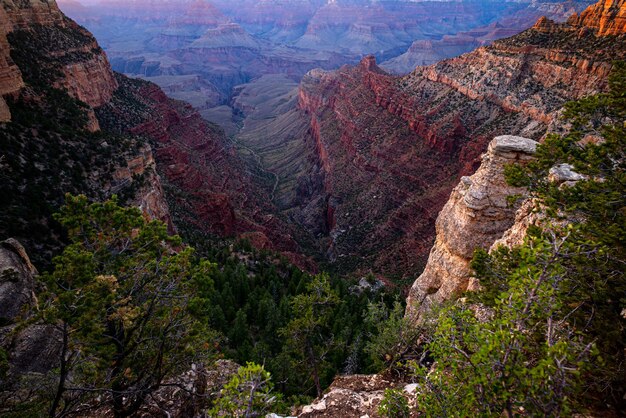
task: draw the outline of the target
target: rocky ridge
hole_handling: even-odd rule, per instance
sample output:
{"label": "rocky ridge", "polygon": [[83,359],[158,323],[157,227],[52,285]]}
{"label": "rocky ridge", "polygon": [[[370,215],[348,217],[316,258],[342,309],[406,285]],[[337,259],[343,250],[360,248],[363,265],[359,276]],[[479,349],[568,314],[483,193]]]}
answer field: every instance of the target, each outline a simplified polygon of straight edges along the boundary
{"label": "rocky ridge", "polygon": [[[540,19],[534,27],[516,37],[497,42],[492,47],[479,49],[473,53],[423,69],[418,68],[414,74],[441,82],[468,96],[499,104],[509,110],[525,114],[537,122],[558,130],[558,117],[564,100],[554,100],[567,94],[572,99],[581,98],[604,90],[611,67],[609,55],[623,59],[626,52],[624,35],[602,29],[597,11],[606,9],[604,1],[583,11],[580,18],[574,17],[565,24],[558,24],[545,18]],[[516,214],[516,207],[509,207],[506,202],[507,195],[524,195],[524,190],[506,186],[502,173],[506,161],[496,154],[500,137],[493,140],[479,170],[472,177],[463,177],[439,215],[436,225],[436,240],[424,271],[411,288],[407,305],[407,316],[415,320],[428,311],[431,304],[454,298],[479,284],[472,281],[469,264],[475,248],[489,249],[498,244],[513,245],[522,241],[527,226],[540,220],[532,202],[525,202]],[[564,165],[551,169],[550,181],[566,182],[579,180],[580,176]],[[472,54],[480,57],[491,64],[499,57],[501,64],[490,69],[482,67]],[[610,28],[620,27],[617,12],[602,24]],[[595,43],[610,47],[611,55],[605,50],[591,47]],[[515,156],[516,160],[523,160],[522,156],[530,153],[520,149]],[[516,79],[509,76],[515,71],[520,71]]]}

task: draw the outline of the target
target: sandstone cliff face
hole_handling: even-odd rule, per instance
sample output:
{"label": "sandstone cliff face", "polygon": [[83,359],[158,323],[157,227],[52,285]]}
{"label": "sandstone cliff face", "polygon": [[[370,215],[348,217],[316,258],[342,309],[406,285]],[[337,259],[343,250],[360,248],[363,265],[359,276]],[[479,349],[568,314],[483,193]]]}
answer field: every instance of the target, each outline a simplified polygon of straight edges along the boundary
{"label": "sandstone cliff face", "polygon": [[2,6],[12,22],[14,28],[27,28],[33,25],[47,25],[60,24],[64,21],[64,17],[57,5],[55,0],[2,0]]}
{"label": "sandstone cliff face", "polygon": [[[24,85],[19,72],[14,65],[9,54],[10,49],[6,39],[7,34],[15,43],[26,44],[21,48],[35,48],[40,56],[45,56],[46,60],[40,63],[41,68],[27,70],[26,78],[28,82],[34,82],[32,75],[36,74],[42,77],[41,81],[66,91],[72,96],[92,107],[101,106],[109,100],[117,86],[107,59],[91,34],[63,15],[54,0],[32,0],[16,2],[9,0],[2,0],[2,11],[0,11],[0,45],[2,49],[0,56],[0,95],[17,92]],[[92,111],[88,111],[90,122],[88,128],[95,132],[99,127]],[[6,113],[1,110],[4,106],[0,102],[0,113]],[[5,114],[4,120],[9,120]]]}
{"label": "sandstone cliff face", "polygon": [[505,183],[504,168],[506,164],[522,162],[532,157],[537,143],[529,139],[512,136],[501,136],[495,138],[489,145],[488,151],[483,155],[481,167],[471,177],[463,177],[460,183],[452,192],[450,198],[438,216],[436,224],[436,240],[430,254],[426,268],[411,288],[407,302],[407,315],[415,320],[432,305],[452,298],[477,285],[471,279],[470,261],[476,248],[488,249],[494,241],[513,225],[517,207],[508,204],[507,197],[514,194],[523,195],[524,189],[511,187]]}
{"label": "sandstone cliff face", "polygon": [[626,1],[622,0],[602,0],[596,4],[591,6],[579,15],[575,15],[570,18],[568,22],[573,26],[580,27],[586,27],[595,29],[600,36],[617,36],[626,34]]}

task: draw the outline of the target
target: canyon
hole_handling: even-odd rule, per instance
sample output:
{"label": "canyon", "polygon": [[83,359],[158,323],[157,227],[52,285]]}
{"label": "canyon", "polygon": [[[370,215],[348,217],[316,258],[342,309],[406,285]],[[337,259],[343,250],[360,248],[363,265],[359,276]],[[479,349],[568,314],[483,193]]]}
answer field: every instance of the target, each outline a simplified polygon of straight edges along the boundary
{"label": "canyon", "polygon": [[[433,239],[434,221],[460,176],[472,174],[480,165],[480,156],[494,136],[513,133],[537,140],[549,132],[558,131],[560,110],[565,102],[606,90],[612,60],[624,56],[623,36],[604,36],[581,31],[571,23],[558,24],[543,17],[530,29],[517,36],[499,41],[459,57],[417,68],[405,77],[393,77],[381,70],[373,57],[364,58],[359,65],[333,71],[313,70],[270,111],[249,97],[254,89],[269,89],[267,78],[251,83],[233,103],[250,120],[244,119],[244,129],[235,138],[260,156],[267,168],[278,176],[277,198],[281,209],[320,238],[319,243],[328,260],[341,272],[373,273],[387,278],[412,280],[422,269]],[[303,144],[293,139],[306,129],[308,134]],[[247,122],[254,123],[254,130],[248,131]]]}
{"label": "canyon", "polygon": [[[66,239],[51,214],[62,204],[64,192],[81,193],[98,200],[117,195],[122,202],[139,207],[147,218],[164,220],[171,232],[198,233],[207,241],[242,237],[259,249],[276,251],[303,270],[315,271],[321,267],[346,277],[373,274],[388,285],[410,286],[407,316],[416,321],[430,306],[477,287],[468,264],[474,249],[519,242],[529,224],[536,223],[529,201],[510,207],[506,196],[525,193],[504,183],[503,172],[507,163],[528,160],[548,133],[563,131],[562,110],[566,102],[606,91],[613,61],[626,59],[625,0],[604,0],[560,23],[543,16],[533,26],[512,37],[512,26],[481,21],[453,36],[409,42],[413,56],[386,61],[398,73],[416,59],[422,64],[404,76],[390,75],[359,43],[340,45],[341,52],[320,49],[327,35],[347,26],[356,39],[376,39],[375,48],[397,48],[382,41],[389,38],[388,28],[371,25],[367,12],[358,24],[342,20],[332,4],[319,4],[319,9],[300,8],[279,26],[272,21],[272,2],[255,3],[256,13],[235,19],[224,4],[221,11],[207,3],[191,3],[181,15],[176,4],[164,2],[150,17],[142,14],[141,4],[111,18],[156,29],[159,35],[128,40],[124,54],[105,53],[91,33],[63,15],[53,0],[3,1],[0,10],[0,93],[1,181],[0,231],[6,240],[0,243],[1,336],[10,335],[19,312],[34,308],[37,269],[45,270]],[[374,415],[384,389],[394,385],[410,393],[410,385],[380,376],[339,377],[326,396],[301,410],[303,416]],[[42,326],[12,337],[11,355],[19,373],[46,370],[45,357],[56,350],[50,330]],[[279,38],[291,41],[293,46],[264,55],[258,52]],[[574,181],[577,177],[568,166],[552,172],[555,181]],[[87,22],[103,29],[109,25],[72,2]],[[159,82],[162,86],[114,72],[108,60],[125,71]],[[149,56],[142,51],[148,45],[168,49],[168,54]],[[455,58],[439,59],[464,51],[468,44],[479,48]],[[164,19],[170,21],[171,37],[160,31]],[[235,69],[241,61],[249,62],[254,71]],[[548,9],[561,16],[567,5]],[[417,26],[402,22],[406,34]],[[205,119],[224,121],[223,129]],[[527,10],[525,5],[506,5],[517,10]],[[195,66],[209,62],[201,74]],[[358,64],[337,66],[360,58]],[[191,104],[177,99],[192,97]],[[219,64],[228,68],[213,72]]]}
{"label": "canyon", "polygon": [[[472,174],[480,165],[480,157],[493,137],[513,133],[537,140],[558,128],[558,114],[564,102],[605,90],[612,59],[623,57],[623,39],[612,24],[605,30],[609,7],[586,12],[562,24],[544,18],[519,35],[484,46],[462,56],[419,67],[406,76],[392,76],[377,64],[375,56],[364,57],[357,66],[345,66],[333,71],[307,68],[320,64],[319,60],[279,75],[271,72],[234,88],[240,80],[227,81],[229,93],[201,75],[155,75],[166,91],[147,82],[114,75],[102,50],[88,32],[63,16],[54,3],[42,3],[45,12],[33,14],[39,38],[32,48],[44,63],[42,72],[18,66],[6,54],[2,66],[4,98],[24,95],[24,79],[32,83],[45,72],[52,74],[51,84],[86,104],[87,130],[97,133],[103,131],[132,138],[138,153],[126,152],[125,162],[107,180],[98,169],[99,192],[117,193],[142,176],[143,197],[135,197],[140,206],[175,229],[178,224],[218,237],[244,237],[260,248],[277,250],[300,266],[314,271],[318,264],[343,274],[360,276],[371,273],[390,283],[412,283],[423,269],[434,238],[435,220],[460,176]],[[187,50],[184,59],[225,64],[218,50],[232,55],[231,47],[245,55],[274,36],[296,39],[266,22],[252,22],[243,15],[236,19],[218,3],[163,4],[144,17],[140,1],[122,16],[114,3],[98,20],[80,4],[70,3],[66,7],[83,14],[84,22],[108,28],[108,17],[161,28],[166,15],[171,34],[183,30],[187,35],[166,41],[168,51]],[[25,36],[23,9],[7,1],[4,24],[10,40]],[[288,19],[318,21],[323,18],[346,25],[341,11],[320,6],[311,18],[304,9]],[[155,39],[153,30],[132,32],[141,37],[133,47],[145,48],[164,36],[160,29]],[[189,88],[196,89],[192,106],[167,97],[185,98]],[[203,120],[203,116],[223,119],[226,132]],[[498,24],[492,24],[487,32],[509,33]],[[272,68],[286,69],[274,60],[262,60]],[[572,5],[550,8],[555,14],[571,9]],[[59,47],[48,46],[56,36],[64,40]],[[233,96],[226,105],[212,107],[226,96]],[[265,40],[251,30],[267,29]],[[361,17],[365,23],[375,11],[369,10]],[[6,121],[10,116],[7,106],[2,107]],[[309,45],[318,54],[330,53]],[[117,60],[114,49],[109,55],[112,61]],[[261,21],[267,13],[254,13]],[[105,33],[103,44],[112,46]],[[594,29],[586,32],[578,30],[582,26]],[[218,71],[213,76],[229,78]]]}
{"label": "canyon", "polygon": [[[356,64],[364,55],[373,54],[386,70],[403,74],[412,71],[414,67],[461,54],[499,38],[515,34],[526,28],[543,15],[561,21],[590,4],[587,0],[560,2],[432,2],[314,1],[256,2],[244,0],[230,1],[202,1],[180,0],[155,3],[149,2],[90,1],[62,0],[59,6],[72,18],[92,32],[106,51],[114,69],[127,75],[144,78],[159,84],[170,96],[192,103],[196,109],[203,111],[230,104],[236,86],[247,83],[263,75],[284,74],[297,83],[307,71],[316,68],[335,69],[344,64]],[[236,115],[210,112],[211,121],[224,125],[229,124]]]}
{"label": "canyon", "polygon": [[[146,215],[165,221],[173,232],[187,220],[204,233],[231,237],[244,235],[259,247],[279,250],[304,267],[315,269],[298,248],[291,235],[295,228],[276,215],[249,178],[248,170],[222,131],[204,121],[190,105],[169,98],[154,84],[129,79],[112,71],[106,56],[89,32],[64,16],[53,1],[34,1],[30,3],[14,3],[7,0],[2,9],[3,42],[10,47],[5,53],[1,66],[4,118],[13,122],[2,126],[3,172],[7,173],[3,186],[3,214],[1,222],[3,233],[19,239],[38,263],[48,264],[61,239],[51,218],[52,211],[59,207],[66,192],[82,193],[94,198],[104,198],[116,194],[143,209]],[[45,203],[33,205],[38,200]]]}

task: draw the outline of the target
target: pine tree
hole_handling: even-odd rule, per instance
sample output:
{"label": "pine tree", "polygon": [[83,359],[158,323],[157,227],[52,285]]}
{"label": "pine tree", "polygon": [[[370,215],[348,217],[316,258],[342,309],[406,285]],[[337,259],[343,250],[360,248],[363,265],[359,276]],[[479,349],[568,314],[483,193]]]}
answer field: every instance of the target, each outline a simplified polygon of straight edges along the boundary
{"label": "pine tree", "polygon": [[54,270],[44,276],[50,294],[41,316],[59,330],[62,340],[56,389],[49,410],[50,417],[79,412],[81,402],[86,398],[98,395],[109,404],[116,418],[130,416],[141,407],[149,395],[161,386],[166,379],[190,367],[192,360],[207,360],[212,337],[207,328],[190,315],[188,308],[197,278],[209,275],[212,268],[210,263],[193,264],[191,247],[182,248],[180,237],[167,235],[166,225],[158,221],[147,222],[138,209],[119,207],[115,198],[103,203],[89,203],[86,197],[67,195],[65,204],[56,218],[67,230],[71,243],[54,261]]}
{"label": "pine tree", "polygon": [[323,273],[314,277],[313,281],[308,284],[305,293],[294,297],[291,302],[292,312],[292,318],[286,327],[282,328],[279,332],[286,337],[288,346],[307,368],[310,372],[318,397],[322,394],[321,373],[324,366],[326,354],[330,351],[333,344],[333,337],[327,332],[329,320],[333,309],[339,302],[339,297],[331,288],[328,276]]}

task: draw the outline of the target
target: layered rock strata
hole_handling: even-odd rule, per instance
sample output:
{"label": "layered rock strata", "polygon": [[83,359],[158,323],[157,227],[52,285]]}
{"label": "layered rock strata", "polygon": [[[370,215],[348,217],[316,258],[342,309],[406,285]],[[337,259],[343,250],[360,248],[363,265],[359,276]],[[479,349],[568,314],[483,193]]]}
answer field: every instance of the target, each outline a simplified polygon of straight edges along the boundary
{"label": "layered rock strata", "polygon": [[6,36],[9,31],[14,28],[4,8],[0,6],[0,122],[7,122],[11,120],[11,116],[10,111],[3,96],[14,93],[20,90],[24,85],[20,70],[13,61],[10,55],[10,46]]}
{"label": "layered rock strata", "polygon": [[616,36],[626,34],[626,1],[622,0],[603,0],[591,6],[578,15],[573,15],[568,21],[572,26],[592,28],[596,30],[598,34],[603,36],[612,35]]}
{"label": "layered rock strata", "polygon": [[478,285],[471,278],[470,262],[476,248],[488,249],[494,241],[513,225],[517,208],[509,203],[508,197],[512,195],[523,195],[526,190],[507,185],[504,175],[504,169],[507,164],[523,162],[531,158],[538,142],[525,138],[513,136],[498,136],[490,143],[487,151],[483,156],[480,168],[471,177],[463,177],[438,216],[436,224],[436,240],[431,252],[425,269],[411,288],[407,302],[407,314],[411,319],[416,319],[433,305],[452,298]]}
{"label": "layered rock strata", "polygon": [[97,109],[111,102],[118,85],[104,53],[90,33],[63,15],[54,1],[30,0],[16,2],[0,0],[0,98],[0,131],[3,138],[3,148],[0,163],[4,175],[1,192],[4,197],[0,219],[0,234],[17,237],[35,256],[37,263],[48,262],[60,245],[60,233],[51,231],[58,227],[51,220],[51,214],[62,202],[64,193],[84,194],[95,199],[104,199],[114,193],[125,196],[125,203],[138,205],[146,215],[171,223],[168,209],[150,148],[143,138],[113,134],[109,131],[94,135],[88,131],[98,131],[101,127],[95,113]]}
{"label": "layered rock strata", "polygon": [[[14,65],[9,54],[10,49],[6,38],[8,34],[14,41],[29,42],[39,55],[46,56],[46,60],[40,63],[41,68],[31,68],[26,71],[45,77],[41,81],[66,91],[72,96],[92,107],[98,107],[109,101],[117,86],[106,56],[89,32],[64,16],[54,0],[32,0],[16,2],[9,0],[2,0],[2,11],[0,11],[0,45],[2,49],[0,56],[0,95],[17,92],[24,85],[19,72]],[[92,111],[88,111],[90,120],[89,129],[96,132],[99,127]],[[4,106],[0,102],[0,113]],[[4,115],[4,121],[10,120]]]}
{"label": "layered rock strata", "polygon": [[[344,67],[335,72],[313,71],[303,78],[299,93],[299,108],[309,120],[311,143],[323,174],[322,191],[326,196],[326,206],[301,205],[304,219],[315,209],[324,220],[328,239],[320,245],[326,246],[328,257],[342,269],[353,269],[356,265],[392,277],[399,273],[407,277],[419,271],[433,238],[434,215],[442,208],[447,196],[460,176],[470,174],[479,166],[479,159],[491,138],[512,132],[534,140],[540,140],[547,132],[560,129],[562,107],[567,102],[606,90],[613,60],[626,58],[626,37],[602,34],[590,26],[583,30],[569,23],[557,23],[541,18],[534,27],[520,34],[455,58],[417,69],[405,77],[391,77],[378,68],[373,57],[366,57],[356,68]],[[394,254],[388,259],[382,254]]]}

